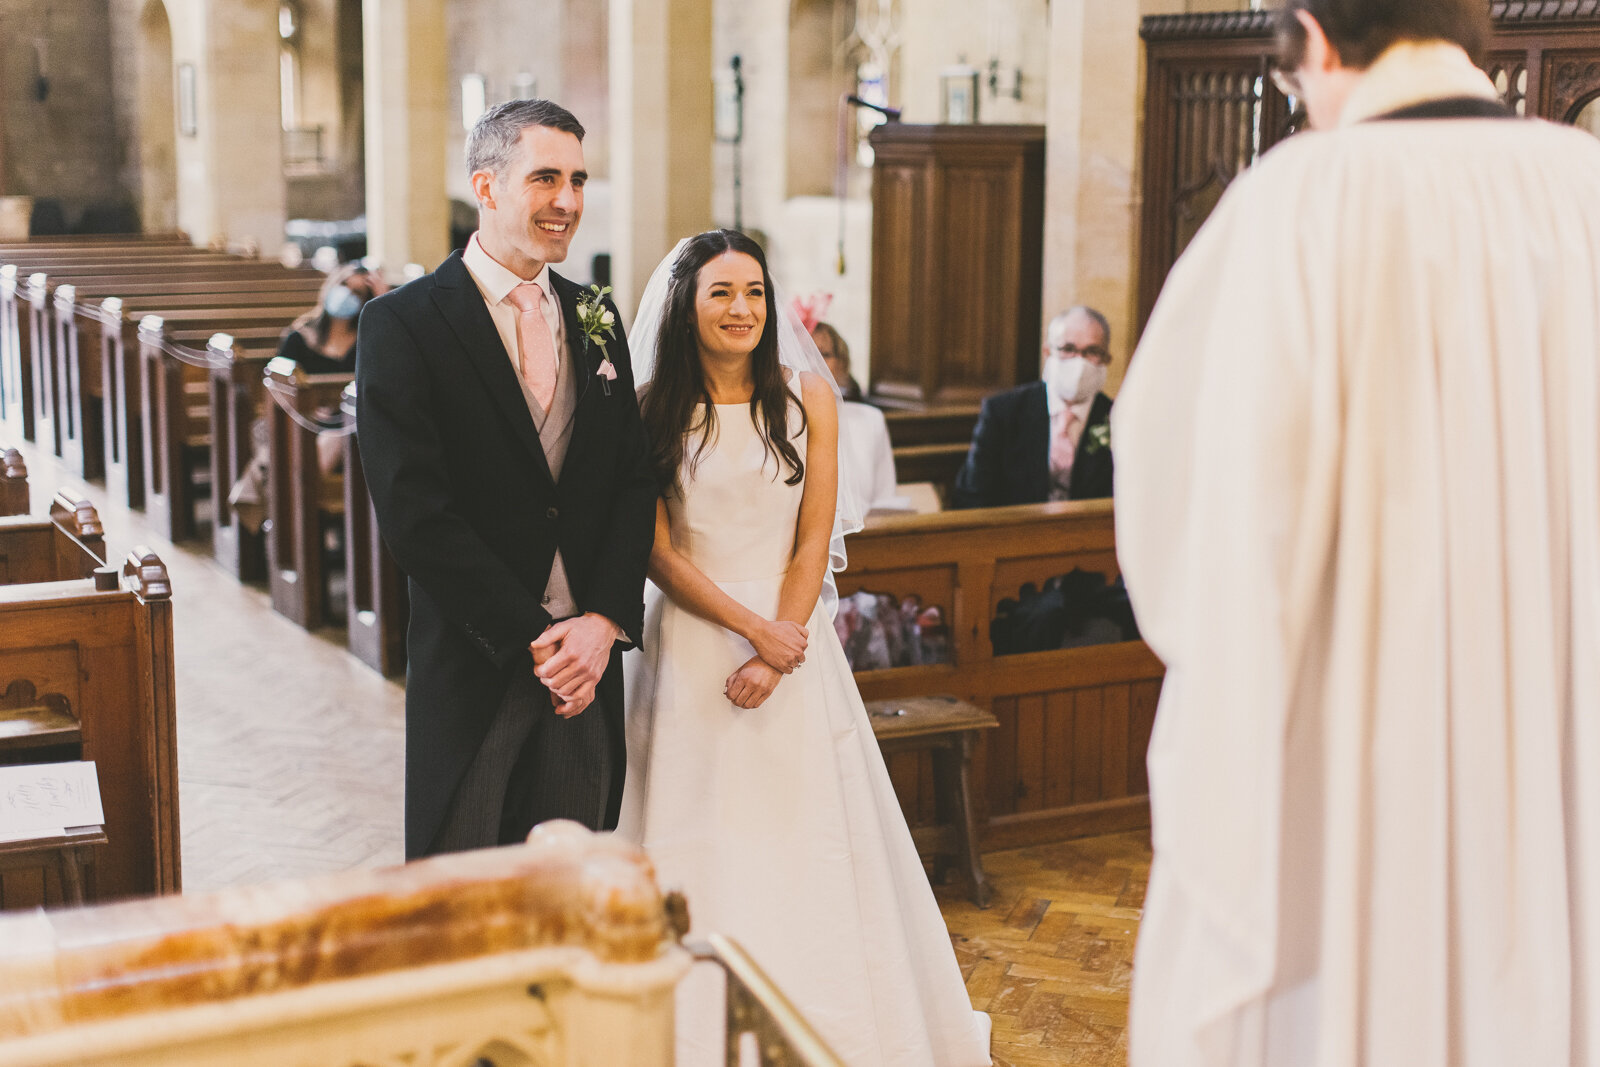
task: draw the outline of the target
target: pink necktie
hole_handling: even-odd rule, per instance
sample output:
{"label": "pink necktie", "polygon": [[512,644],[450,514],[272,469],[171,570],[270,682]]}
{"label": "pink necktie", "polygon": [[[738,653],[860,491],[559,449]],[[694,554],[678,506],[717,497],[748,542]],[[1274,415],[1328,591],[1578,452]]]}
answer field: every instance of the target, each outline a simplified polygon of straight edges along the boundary
{"label": "pink necktie", "polygon": [[1067,500],[1075,455],[1076,443],[1073,439],[1073,430],[1078,420],[1071,408],[1064,408],[1052,417],[1052,433],[1050,450],[1051,500]]}
{"label": "pink necktie", "polygon": [[516,331],[519,349],[519,364],[522,379],[542,409],[548,411],[553,402],[557,375],[557,358],[550,330],[543,312],[545,293],[536,282],[523,282],[512,289],[506,298],[518,311]]}

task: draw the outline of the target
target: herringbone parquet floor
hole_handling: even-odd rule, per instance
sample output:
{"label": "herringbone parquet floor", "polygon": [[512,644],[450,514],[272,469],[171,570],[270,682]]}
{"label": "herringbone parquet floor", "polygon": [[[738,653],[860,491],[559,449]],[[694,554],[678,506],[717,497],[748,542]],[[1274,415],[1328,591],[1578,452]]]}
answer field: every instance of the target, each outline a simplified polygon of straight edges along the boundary
{"label": "herringbone parquet floor", "polygon": [[1151,857],[1148,834],[1139,831],[985,855],[985,868],[996,890],[990,910],[980,910],[963,896],[961,886],[941,887],[938,893],[974,1007],[989,1012],[994,1023],[994,1049],[996,1067],[1121,1067],[1127,1060],[1126,1031],[1131,963]]}
{"label": "herringbone parquet floor", "polygon": [[[99,508],[113,562],[136,544],[149,544],[167,564],[173,587],[184,890],[191,892],[399,862],[402,856],[403,688],[376,675],[344,651],[341,633],[310,634],[273,612],[264,589],[240,586],[212,562],[205,544],[175,546],[156,537],[141,513],[111,505],[102,487],[90,484],[86,494]],[[996,893],[992,908],[980,911],[965,898],[961,885],[937,890],[974,1006],[992,1013],[996,1067],[1100,1067],[1123,1064],[1130,964],[1150,856],[1147,835],[1138,832],[986,855],[985,864]],[[26,442],[6,442],[22,449],[30,474],[33,511],[44,514],[57,486],[83,483]]]}

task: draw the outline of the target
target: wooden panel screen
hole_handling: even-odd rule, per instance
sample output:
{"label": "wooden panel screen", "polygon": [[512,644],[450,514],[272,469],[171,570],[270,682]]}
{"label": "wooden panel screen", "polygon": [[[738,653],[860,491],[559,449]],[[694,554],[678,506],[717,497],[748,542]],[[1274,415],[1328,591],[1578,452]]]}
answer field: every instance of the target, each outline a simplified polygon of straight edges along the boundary
{"label": "wooden panel screen", "polygon": [[[1264,11],[1158,16],[1145,19],[1141,29],[1147,57],[1139,284],[1139,324],[1141,331],[1169,271],[1233,178],[1293,130],[1288,103],[1268,77],[1273,51],[1273,13]],[[1495,24],[1486,67],[1503,100],[1519,113],[1572,124],[1584,106],[1600,96],[1600,0],[1545,2],[1497,0],[1489,5]]]}
{"label": "wooden panel screen", "polygon": [[888,124],[874,128],[872,308],[872,397],[885,407],[920,409],[977,404],[986,395],[1038,377],[1042,269],[1044,130],[1042,126]]}
{"label": "wooden panel screen", "polygon": [[[876,519],[848,541],[849,567],[838,579],[842,597],[864,590],[939,608],[948,625],[949,655],[945,661],[855,672],[864,699],[950,694],[992,711],[1001,724],[978,740],[973,763],[974,796],[984,849],[1003,848],[1148,825],[1148,788],[1144,762],[1164,670],[1143,641],[1134,640],[1006,654],[997,651],[990,629],[1001,599],[1017,597],[1022,582],[1040,583],[1076,568],[1113,578],[1117,575],[1112,501],[1096,500]],[[932,769],[927,753],[898,753],[887,760],[892,781],[913,826],[935,821]]]}

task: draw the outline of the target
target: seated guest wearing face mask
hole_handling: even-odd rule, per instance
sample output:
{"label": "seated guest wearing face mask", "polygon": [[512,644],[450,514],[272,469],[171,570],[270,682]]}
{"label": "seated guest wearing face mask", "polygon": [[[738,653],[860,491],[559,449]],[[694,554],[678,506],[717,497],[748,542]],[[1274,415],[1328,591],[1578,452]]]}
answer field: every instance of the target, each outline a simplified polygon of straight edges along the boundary
{"label": "seated guest wearing face mask", "polygon": [[[385,283],[356,262],[332,270],[321,289],[318,305],[295,320],[283,333],[276,354],[293,360],[308,374],[353,373],[357,321],[362,307],[369,300],[387,291]],[[243,469],[236,473],[229,501],[242,528],[259,531],[266,516],[266,484],[269,456],[267,420],[259,415],[251,424],[252,456]],[[342,468],[343,440],[339,434],[325,432],[318,435],[316,443],[319,467],[325,475],[332,475]],[[334,411],[318,413],[332,419]]]}
{"label": "seated guest wearing face mask", "polygon": [[1112,400],[1101,392],[1110,360],[1108,322],[1100,312],[1080,305],[1056,316],[1048,326],[1043,379],[985,399],[965,463],[957,476],[952,501],[954,508],[973,508],[1112,496],[1113,466],[1108,429]]}
{"label": "seated guest wearing face mask", "polygon": [[380,279],[356,262],[339,268],[331,273],[322,288],[318,306],[300,317],[287,329],[281,339],[277,354],[295,360],[308,374],[353,373],[357,320],[364,303],[388,290]]}

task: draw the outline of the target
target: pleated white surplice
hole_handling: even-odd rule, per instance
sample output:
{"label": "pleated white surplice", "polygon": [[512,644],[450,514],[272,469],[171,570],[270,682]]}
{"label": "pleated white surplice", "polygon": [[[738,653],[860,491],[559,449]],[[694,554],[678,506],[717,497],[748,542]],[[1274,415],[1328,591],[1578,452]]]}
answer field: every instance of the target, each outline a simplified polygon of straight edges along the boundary
{"label": "pleated white surplice", "polygon": [[1235,183],[1170,277],[1115,405],[1118,551],[1144,636],[1169,667],[1149,756],[1156,856],[1135,967],[1131,1047],[1133,1067],[1493,1067],[1600,1063],[1600,252],[1600,142],[1574,130],[1519,120],[1378,121],[1291,139]]}

